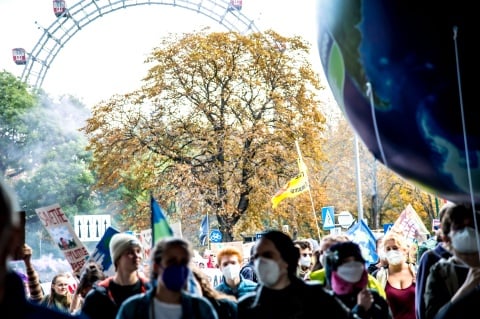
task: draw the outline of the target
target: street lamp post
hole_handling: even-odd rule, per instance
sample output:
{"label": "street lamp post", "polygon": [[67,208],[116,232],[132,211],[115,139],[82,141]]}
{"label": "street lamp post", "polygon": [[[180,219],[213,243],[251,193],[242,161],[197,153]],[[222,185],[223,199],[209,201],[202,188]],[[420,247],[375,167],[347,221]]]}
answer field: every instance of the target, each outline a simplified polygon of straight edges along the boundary
{"label": "street lamp post", "polygon": [[358,137],[356,133],[354,134],[355,156],[356,178],[357,199],[358,211],[358,221],[363,220],[363,206],[362,199],[361,184],[360,167],[359,152]]}

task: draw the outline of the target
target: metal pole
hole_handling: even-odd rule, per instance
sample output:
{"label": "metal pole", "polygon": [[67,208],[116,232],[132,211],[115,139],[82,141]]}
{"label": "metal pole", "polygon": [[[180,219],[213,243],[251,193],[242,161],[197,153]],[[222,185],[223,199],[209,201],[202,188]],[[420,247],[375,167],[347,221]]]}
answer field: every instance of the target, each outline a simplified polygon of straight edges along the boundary
{"label": "metal pole", "polygon": [[356,133],[354,135],[355,152],[355,156],[356,178],[357,197],[358,209],[358,221],[363,220],[363,207],[362,198],[361,187],[360,166],[359,156],[358,137]]}
{"label": "metal pole", "polygon": [[[309,195],[312,208],[313,218],[314,216],[314,222],[316,227],[318,239],[319,243],[321,241],[320,228],[319,229],[318,219],[315,210],[315,205],[314,205],[312,193],[310,187],[308,176],[308,174],[305,175],[307,182]],[[299,159],[303,164],[303,159],[302,157],[300,148],[297,140],[296,139],[295,143]]]}

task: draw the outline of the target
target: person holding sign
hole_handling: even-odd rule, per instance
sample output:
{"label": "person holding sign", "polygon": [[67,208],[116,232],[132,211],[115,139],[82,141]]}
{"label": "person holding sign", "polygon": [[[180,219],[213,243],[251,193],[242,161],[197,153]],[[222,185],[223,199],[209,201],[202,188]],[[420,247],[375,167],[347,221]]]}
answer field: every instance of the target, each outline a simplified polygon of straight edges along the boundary
{"label": "person holding sign", "polygon": [[20,216],[18,213],[18,203],[16,198],[12,191],[7,187],[4,181],[0,177],[0,314],[1,318],[9,319],[13,318],[18,319],[49,319],[86,318],[82,316],[72,316],[68,314],[59,312],[49,308],[27,301],[25,288],[21,278],[17,273],[10,268],[8,261],[14,254],[17,247],[22,244],[20,239],[22,238]]}

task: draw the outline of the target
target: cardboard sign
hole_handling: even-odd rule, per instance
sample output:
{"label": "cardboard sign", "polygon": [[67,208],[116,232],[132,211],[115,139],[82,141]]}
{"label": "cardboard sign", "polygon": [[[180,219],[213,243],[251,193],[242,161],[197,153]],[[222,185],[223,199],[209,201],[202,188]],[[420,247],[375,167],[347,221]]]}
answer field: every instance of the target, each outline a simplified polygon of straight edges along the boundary
{"label": "cardboard sign", "polygon": [[62,252],[71,266],[74,273],[79,273],[89,257],[89,254],[86,248],[76,235],[68,219],[58,203],[50,206],[39,208],[35,210],[39,218],[43,225],[47,230],[50,236]]}

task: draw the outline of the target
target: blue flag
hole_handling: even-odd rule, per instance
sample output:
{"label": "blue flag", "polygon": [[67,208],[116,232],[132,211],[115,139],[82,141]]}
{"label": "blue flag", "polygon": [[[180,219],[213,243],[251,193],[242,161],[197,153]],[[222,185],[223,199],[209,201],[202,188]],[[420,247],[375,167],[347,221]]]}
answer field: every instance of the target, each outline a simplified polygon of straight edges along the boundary
{"label": "blue flag", "polygon": [[356,243],[360,246],[363,256],[367,262],[368,265],[378,263],[378,255],[376,251],[376,239],[373,233],[363,219],[361,220],[347,230],[346,234]]}
{"label": "blue flag", "polygon": [[120,231],[110,226],[106,230],[104,234],[96,246],[95,249],[91,255],[90,259],[96,262],[101,265],[103,270],[105,274],[109,276],[114,274],[115,272],[114,266],[110,255],[109,244],[112,237]]}
{"label": "blue flag", "polygon": [[209,227],[209,220],[208,213],[202,220],[200,228],[200,232],[199,237],[201,245],[204,246],[206,245],[206,240],[208,235]]}
{"label": "blue flag", "polygon": [[168,237],[173,236],[173,232],[167,221],[167,220],[160,206],[154,198],[155,197],[151,196],[151,213],[152,235],[152,246],[160,239],[164,237]]}

